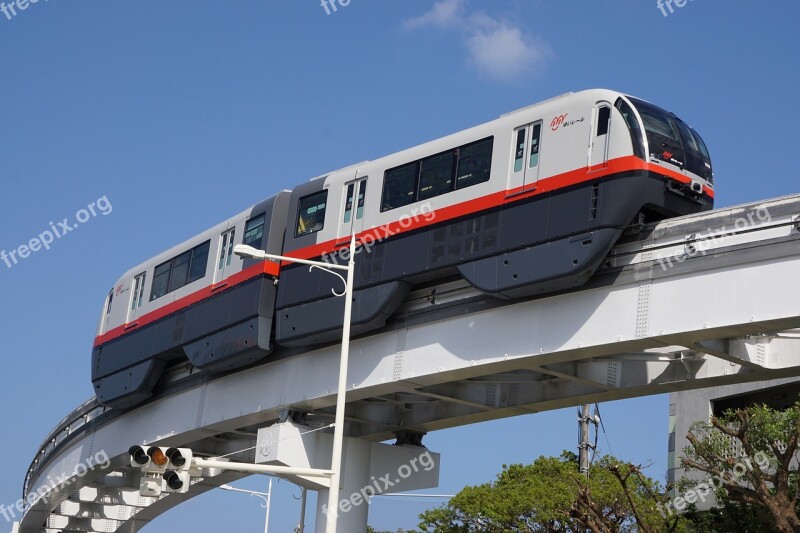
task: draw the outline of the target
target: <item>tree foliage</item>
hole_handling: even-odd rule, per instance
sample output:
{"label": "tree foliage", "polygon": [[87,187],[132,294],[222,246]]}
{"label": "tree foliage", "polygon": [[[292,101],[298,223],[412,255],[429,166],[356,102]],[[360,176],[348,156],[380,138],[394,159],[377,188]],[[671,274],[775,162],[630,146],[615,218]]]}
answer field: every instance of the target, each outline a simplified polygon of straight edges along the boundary
{"label": "tree foliage", "polygon": [[710,423],[698,423],[693,425],[687,437],[690,444],[684,451],[683,463],[687,471],[696,470],[709,475],[708,480],[695,483],[695,497],[703,495],[699,488],[711,489],[719,501],[744,504],[753,509],[755,515],[760,511],[768,515],[775,531],[782,532],[800,531],[800,519],[798,515],[798,466],[796,457],[800,432],[800,403],[784,411],[778,411],[762,405],[725,413],[723,417],[711,419]]}
{"label": "tree foliage", "polygon": [[667,520],[658,511],[657,504],[665,495],[657,483],[643,475],[638,468],[621,462],[610,456],[606,456],[592,466],[588,480],[580,475],[575,455],[565,451],[560,458],[540,457],[532,464],[526,466],[518,464],[505,466],[494,482],[465,488],[444,506],[421,514],[420,529],[424,532],[450,533],[493,532],[550,532],[569,533],[576,532],[682,531],[686,524],[677,516]]}

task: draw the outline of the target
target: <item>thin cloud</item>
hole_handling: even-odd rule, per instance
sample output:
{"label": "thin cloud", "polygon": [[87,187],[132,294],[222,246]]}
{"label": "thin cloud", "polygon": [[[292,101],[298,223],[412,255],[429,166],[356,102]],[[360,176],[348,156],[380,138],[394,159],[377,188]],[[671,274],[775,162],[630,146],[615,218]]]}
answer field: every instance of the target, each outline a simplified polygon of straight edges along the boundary
{"label": "thin cloud", "polygon": [[437,0],[429,12],[406,21],[404,26],[411,30],[431,26],[442,28],[452,28],[462,33],[469,60],[480,72],[496,80],[509,81],[538,68],[542,68],[553,54],[550,47],[525,31],[522,27],[481,12],[467,13],[467,0]]}
{"label": "thin cloud", "polygon": [[414,29],[426,26],[431,26],[444,27],[454,25],[458,20],[460,15],[463,11],[465,0],[439,0],[434,5],[430,11],[418,17],[407,20],[404,25],[408,29]]}

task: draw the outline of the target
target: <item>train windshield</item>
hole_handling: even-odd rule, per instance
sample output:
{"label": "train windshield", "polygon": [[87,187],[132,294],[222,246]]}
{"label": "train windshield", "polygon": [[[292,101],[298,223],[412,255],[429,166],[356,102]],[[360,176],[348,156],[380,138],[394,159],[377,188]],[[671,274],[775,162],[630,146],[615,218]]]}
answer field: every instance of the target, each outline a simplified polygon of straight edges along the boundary
{"label": "train windshield", "polygon": [[713,182],[713,171],[708,150],[704,142],[697,132],[674,115],[656,106],[629,96],[629,99],[641,116],[647,136],[651,157],[676,165],[705,179],[709,182]]}

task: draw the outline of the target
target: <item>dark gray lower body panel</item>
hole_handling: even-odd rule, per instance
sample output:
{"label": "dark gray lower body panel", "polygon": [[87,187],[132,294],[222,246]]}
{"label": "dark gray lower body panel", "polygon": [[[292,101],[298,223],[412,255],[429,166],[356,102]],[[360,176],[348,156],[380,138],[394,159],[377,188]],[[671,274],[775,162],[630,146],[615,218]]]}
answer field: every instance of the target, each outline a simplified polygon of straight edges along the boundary
{"label": "dark gray lower body panel", "polygon": [[500,297],[515,298],[549,293],[582,286],[586,283],[602,262],[623,231],[616,229],[602,229],[590,233],[543,244],[467,263],[458,267],[459,273],[472,285],[485,293]]}
{"label": "dark gray lower body panel", "polygon": [[[331,297],[282,309],[277,312],[276,325],[276,342],[287,347],[297,347],[337,341],[341,340],[343,325],[344,297]],[[411,284],[400,281],[396,281],[360,290],[354,292],[351,326],[351,335],[358,335],[383,327],[387,320],[402,302],[411,288]]]}
{"label": "dark gray lower body panel", "polygon": [[[643,212],[652,221],[711,209],[711,203],[702,198],[688,196],[669,187],[665,177],[645,171],[630,171],[508,203],[477,213],[473,213],[418,230],[388,237],[357,253],[355,283],[357,294],[378,294],[372,300],[380,302],[381,315],[391,316],[402,300],[388,295],[396,290],[396,282],[403,281],[412,284],[436,279],[457,272],[478,289],[495,296],[509,298],[533,296],[579,287],[589,280],[625,229]],[[305,346],[337,340],[341,334],[343,301],[331,295],[331,289],[341,291],[341,280],[318,270],[309,272],[308,267],[297,266],[282,269],[277,304],[276,343],[286,346]],[[381,327],[385,321],[364,318],[378,308],[374,305],[355,323],[360,334]],[[335,255],[327,259],[342,264],[345,259]]]}
{"label": "dark gray lower body panel", "polygon": [[92,379],[97,398],[105,405],[116,408],[126,408],[137,404],[149,397],[165,366],[173,362],[187,359],[197,368],[208,371],[225,371],[253,364],[267,356],[273,350],[270,341],[276,289],[273,279],[262,276],[248,281],[217,294],[94,349],[92,356]]}

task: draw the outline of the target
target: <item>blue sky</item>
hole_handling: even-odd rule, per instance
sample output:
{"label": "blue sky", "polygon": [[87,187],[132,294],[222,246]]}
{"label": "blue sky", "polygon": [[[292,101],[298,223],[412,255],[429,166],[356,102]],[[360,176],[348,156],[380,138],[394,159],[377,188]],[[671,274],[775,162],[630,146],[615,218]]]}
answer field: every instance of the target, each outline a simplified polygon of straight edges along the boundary
{"label": "blue sky", "polygon": [[[576,1],[490,0],[356,0],[328,15],[317,0],[114,2],[49,0],[33,4],[10,19],[0,13],[0,249],[11,250],[103,196],[114,207],[10,268],[0,262],[0,334],[3,366],[0,375],[3,438],[0,447],[0,504],[19,499],[25,471],[42,438],[67,412],[93,395],[89,374],[90,347],[105,294],[123,271],[285,187],[289,188],[323,172],[399,150],[497,117],[503,113],[565,92],[594,87],[613,88],[651,100],[681,116],[703,135],[714,157],[718,207],[798,192],[797,170],[780,162],[797,150],[793,101],[798,93],[798,3],[694,0],[665,17],[653,0]],[[439,432],[425,437],[428,447],[443,454],[440,493],[490,480],[504,463],[523,462],[576,447],[574,408]],[[601,447],[633,462],[654,463],[648,474],[662,480],[666,469],[667,397],[657,396],[603,405],[608,441],[601,437]],[[216,491],[170,512],[144,531],[260,531],[262,512],[255,499]],[[377,501],[371,511],[371,524],[381,528],[413,527],[425,503]],[[273,531],[289,531],[296,524],[299,507],[287,482],[276,485]],[[264,491],[266,479],[252,478],[237,485]]]}

